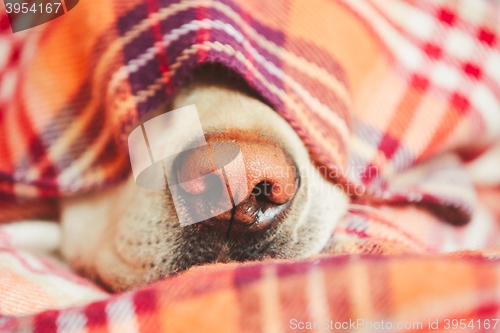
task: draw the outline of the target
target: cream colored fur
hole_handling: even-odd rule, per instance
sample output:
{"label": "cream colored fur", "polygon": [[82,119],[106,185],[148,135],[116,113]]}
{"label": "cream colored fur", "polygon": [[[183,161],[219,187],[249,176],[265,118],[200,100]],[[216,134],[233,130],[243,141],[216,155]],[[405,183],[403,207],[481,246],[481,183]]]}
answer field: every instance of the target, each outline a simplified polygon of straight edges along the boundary
{"label": "cream colored fur", "polygon": [[[192,266],[207,263],[262,259],[268,257],[288,258],[307,257],[320,252],[327,243],[336,224],[347,211],[348,198],[333,185],[324,180],[312,164],[304,145],[290,125],[268,106],[259,100],[227,85],[200,83],[194,81],[174,98],[171,110],[191,104],[196,104],[205,133],[220,132],[237,129],[265,135],[278,141],[295,161],[300,171],[301,185],[288,214],[276,231],[248,240],[248,244],[225,242],[210,234],[198,235],[196,226],[180,227],[169,191],[158,191],[139,188],[130,177],[124,184],[99,193],[62,201],[62,253],[72,266],[84,274],[101,282],[113,290],[125,290],[152,282],[164,276],[179,272]],[[156,113],[169,111],[164,107]]]}

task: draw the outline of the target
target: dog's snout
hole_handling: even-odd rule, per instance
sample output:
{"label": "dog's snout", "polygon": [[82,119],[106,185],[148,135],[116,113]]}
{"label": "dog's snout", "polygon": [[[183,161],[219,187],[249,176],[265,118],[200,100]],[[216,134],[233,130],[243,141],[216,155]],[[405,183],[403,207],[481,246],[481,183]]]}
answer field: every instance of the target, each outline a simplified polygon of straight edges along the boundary
{"label": "dog's snout", "polygon": [[[208,193],[213,202],[215,193],[223,193],[217,190],[226,187],[232,202],[232,208],[203,221],[203,225],[222,230],[231,230],[231,232],[246,232],[261,231],[282,220],[286,211],[290,206],[299,186],[299,174],[294,162],[282,146],[272,140],[251,133],[239,131],[235,133],[217,133],[207,136],[208,150],[197,149],[188,154],[183,160],[178,172],[181,187],[190,195],[202,197]],[[199,179],[199,181],[182,182],[185,179]],[[240,157],[240,163],[234,161],[235,157]],[[199,177],[210,173],[212,177]],[[217,211],[217,207],[212,207],[212,211]],[[236,147],[236,152],[230,147]]]}

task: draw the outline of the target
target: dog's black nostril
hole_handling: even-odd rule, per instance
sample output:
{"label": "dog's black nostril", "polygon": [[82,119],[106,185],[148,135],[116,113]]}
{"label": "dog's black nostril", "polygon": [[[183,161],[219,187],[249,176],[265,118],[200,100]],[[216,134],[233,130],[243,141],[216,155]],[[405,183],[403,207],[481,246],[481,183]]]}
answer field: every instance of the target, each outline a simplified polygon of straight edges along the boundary
{"label": "dog's black nostril", "polygon": [[255,197],[258,202],[271,202],[271,200],[269,199],[272,194],[272,190],[273,190],[272,186],[269,182],[265,181],[264,181],[257,184],[252,191],[252,195]]}
{"label": "dog's black nostril", "polygon": [[[237,206],[233,215],[233,221],[231,231],[236,233],[262,231],[283,219],[285,213],[290,206],[297,189],[298,183],[298,179],[293,187],[288,188],[281,186],[277,186],[267,181],[261,181],[254,187],[250,196],[247,200],[241,203]],[[283,197],[283,194],[291,199],[282,203],[273,199],[277,197]],[[280,191],[286,191],[287,189],[291,193],[280,193]]]}
{"label": "dog's black nostril", "polygon": [[269,200],[270,197],[262,194],[258,196],[252,196],[246,201],[237,206],[232,227],[232,232],[262,231],[279,222],[283,219],[285,213],[290,206],[292,201],[281,204],[277,204]]}

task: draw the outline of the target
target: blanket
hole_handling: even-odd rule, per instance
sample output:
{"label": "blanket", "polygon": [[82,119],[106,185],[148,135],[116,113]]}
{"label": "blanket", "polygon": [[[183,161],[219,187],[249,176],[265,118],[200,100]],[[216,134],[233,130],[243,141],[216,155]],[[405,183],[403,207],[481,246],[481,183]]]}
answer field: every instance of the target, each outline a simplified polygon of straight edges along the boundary
{"label": "blanket", "polygon": [[499,296],[499,261],[473,258],[449,259],[406,257],[383,258],[366,256],[342,256],[290,263],[276,262],[220,267],[198,271],[159,282],[146,288],[83,306],[50,310],[26,317],[0,317],[0,329],[4,332],[240,332],[335,331],[368,332],[498,332]]}
{"label": "blanket", "polygon": [[[28,219],[33,213],[56,219],[56,214],[48,210],[57,198],[98,190],[121,181],[131,173],[126,146],[127,136],[139,119],[171,97],[199,64],[218,62],[240,74],[297,132],[323,176],[351,194],[352,204],[348,215],[339,223],[326,250],[336,256],[296,262],[268,262],[215,268],[211,271],[197,270],[128,294],[111,296],[45,258],[16,247],[12,231],[0,232],[2,262],[0,310],[0,330],[9,331],[151,331],[164,330],[263,331],[276,332],[304,328],[306,324],[331,318],[334,327],[355,319],[381,325],[381,319],[392,323],[393,327],[355,327],[360,330],[409,331],[433,330],[435,320],[441,330],[464,319],[468,331],[491,328],[498,313],[497,249],[500,226],[498,203],[500,184],[493,177],[475,185],[471,173],[482,156],[495,156],[500,136],[500,77],[499,4],[486,0],[371,0],[259,1],[227,0],[110,0],[97,3],[81,2],[69,13],[39,27],[12,35],[6,16],[1,16],[0,101],[0,201],[0,222]],[[426,255],[474,248],[477,252],[458,252],[461,259],[402,255],[409,250]],[[49,310],[102,298],[106,300],[66,310]],[[404,324],[422,321],[424,328]],[[372,256],[376,254],[400,255],[393,258]],[[34,202],[46,202],[40,209]]]}

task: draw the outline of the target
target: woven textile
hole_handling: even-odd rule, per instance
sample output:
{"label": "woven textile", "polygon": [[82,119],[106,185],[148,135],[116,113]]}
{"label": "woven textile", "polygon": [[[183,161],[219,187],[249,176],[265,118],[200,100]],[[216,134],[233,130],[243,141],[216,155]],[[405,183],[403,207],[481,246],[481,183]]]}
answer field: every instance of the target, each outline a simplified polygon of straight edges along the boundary
{"label": "woven textile", "polygon": [[[407,257],[386,258],[345,256],[331,259],[320,259],[291,263],[246,264],[242,266],[218,267],[162,281],[144,289],[121,295],[80,307],[49,311],[25,318],[0,317],[0,332],[144,332],[278,332],[298,331],[309,323],[321,331],[382,332],[450,332],[453,318],[470,326],[454,330],[463,332],[498,331],[499,304],[500,262],[476,258],[446,259]],[[438,320],[439,330],[429,329],[429,323]],[[326,321],[329,328],[324,327]]]}
{"label": "woven textile", "polygon": [[29,197],[64,195],[101,188],[124,178],[130,172],[125,145],[127,135],[139,118],[174,94],[196,65],[207,62],[219,62],[237,71],[291,124],[303,140],[317,166],[324,166],[324,175],[334,181],[366,184],[371,195],[389,202],[419,202],[458,211],[466,221],[472,213],[475,198],[471,185],[458,165],[452,173],[429,172],[425,179],[403,189],[393,188],[388,180],[418,163],[446,151],[460,152],[461,156],[470,157],[479,154],[500,133],[499,45],[497,41],[498,6],[488,1],[429,2],[425,1],[372,1],[302,2],[186,1],[107,1],[96,8],[90,4],[80,4],[77,11],[48,24],[15,36],[6,31],[5,44],[13,37],[22,41],[12,44],[1,69],[3,86],[0,149],[0,187],[5,195]]}

